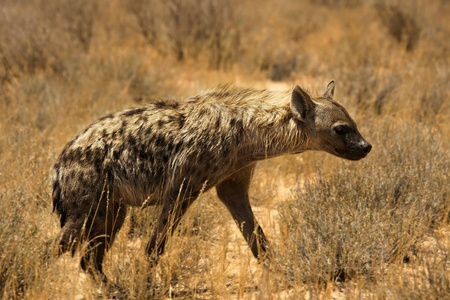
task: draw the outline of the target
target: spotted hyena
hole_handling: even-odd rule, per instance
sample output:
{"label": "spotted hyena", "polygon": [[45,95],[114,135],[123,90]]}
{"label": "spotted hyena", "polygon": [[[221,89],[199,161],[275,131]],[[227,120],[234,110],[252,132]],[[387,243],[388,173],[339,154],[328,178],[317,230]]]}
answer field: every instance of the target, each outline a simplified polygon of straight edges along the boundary
{"label": "spotted hyena", "polygon": [[324,96],[313,98],[299,86],[287,92],[274,92],[223,86],[181,101],[161,100],[142,107],[130,109],[108,115],[96,121],[65,146],[54,167],[53,176],[53,206],[59,215],[62,229],[59,238],[60,254],[72,248],[85,239],[89,244],[82,257],[81,263],[82,269],[102,273],[102,263],[105,251],[112,245],[115,235],[124,222],[128,206],[139,206],[162,205],[162,210],[145,251],[155,263],[164,250],[167,239],[189,207],[202,191],[215,187],[219,198],[227,207],[249,245],[255,257],[262,258],[267,251],[268,241],[254,217],[249,200],[248,191],[255,165],[260,160],[287,154],[295,154],[310,150],[322,150],[345,159],[358,160],[365,157],[371,151],[371,146],[359,133],[355,123],[344,108],[333,100],[334,86],[333,80],[328,85]]}

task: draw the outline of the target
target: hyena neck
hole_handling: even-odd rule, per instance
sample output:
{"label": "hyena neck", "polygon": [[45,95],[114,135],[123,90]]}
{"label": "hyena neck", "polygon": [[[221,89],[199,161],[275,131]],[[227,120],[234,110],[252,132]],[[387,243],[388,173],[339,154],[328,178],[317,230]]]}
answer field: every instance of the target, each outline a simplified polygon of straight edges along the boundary
{"label": "hyena neck", "polygon": [[281,105],[274,105],[271,109],[267,110],[256,111],[254,116],[252,116],[253,122],[248,122],[245,131],[245,136],[240,153],[243,157],[247,157],[254,161],[289,154],[299,153],[307,150],[307,136],[305,131],[301,130],[301,126],[293,117],[288,103]]}
{"label": "hyena neck", "polygon": [[277,156],[305,151],[307,138],[306,134],[294,119],[290,106],[292,91],[280,92],[253,90],[228,86],[224,86],[215,90],[198,95],[189,100],[194,106],[196,111],[205,112],[201,115],[209,115],[210,124],[216,125],[218,135],[214,134],[215,140],[220,137],[220,143],[223,148],[233,149],[238,151],[222,151],[232,156],[234,161],[236,154],[241,163],[245,164],[249,162]]}

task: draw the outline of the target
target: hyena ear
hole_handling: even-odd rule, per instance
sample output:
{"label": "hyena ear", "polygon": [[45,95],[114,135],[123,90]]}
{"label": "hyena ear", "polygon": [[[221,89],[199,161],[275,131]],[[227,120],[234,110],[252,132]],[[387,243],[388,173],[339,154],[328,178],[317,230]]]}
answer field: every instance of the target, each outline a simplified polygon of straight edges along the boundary
{"label": "hyena ear", "polygon": [[301,121],[306,122],[307,117],[311,112],[314,107],[314,103],[308,93],[306,92],[298,86],[296,86],[293,91],[291,97],[291,101],[290,106],[292,111],[296,118],[300,120]]}
{"label": "hyena ear", "polygon": [[334,97],[335,84],[334,80],[333,80],[328,83],[327,88],[323,96],[325,98],[332,100]]}

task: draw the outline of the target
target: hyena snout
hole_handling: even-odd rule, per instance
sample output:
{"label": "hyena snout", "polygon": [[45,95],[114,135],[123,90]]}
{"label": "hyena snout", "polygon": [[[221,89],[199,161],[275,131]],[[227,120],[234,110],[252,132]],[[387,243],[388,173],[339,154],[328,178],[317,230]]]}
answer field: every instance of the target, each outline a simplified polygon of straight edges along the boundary
{"label": "hyena snout", "polygon": [[341,128],[340,126],[334,129],[335,133],[332,140],[330,144],[334,146],[332,151],[327,151],[342,158],[350,160],[359,160],[367,156],[367,154],[372,150],[372,145],[364,139],[362,135],[356,129],[345,127]]}
{"label": "hyena snout", "polygon": [[343,149],[336,148],[335,151],[341,156],[346,159],[353,160],[359,160],[367,156],[367,154],[372,150],[372,145],[369,143],[358,133],[353,136],[350,136],[345,144],[347,146]]}
{"label": "hyena snout", "polygon": [[359,145],[363,153],[367,154],[366,155],[371,151],[372,147],[372,145],[366,141],[364,140],[362,140]]}

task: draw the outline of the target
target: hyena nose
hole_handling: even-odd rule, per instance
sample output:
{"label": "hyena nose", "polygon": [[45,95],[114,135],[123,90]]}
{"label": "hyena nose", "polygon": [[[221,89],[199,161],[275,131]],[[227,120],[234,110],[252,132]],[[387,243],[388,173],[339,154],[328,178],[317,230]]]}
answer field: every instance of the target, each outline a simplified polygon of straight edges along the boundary
{"label": "hyena nose", "polygon": [[362,149],[366,154],[370,152],[372,148],[372,145],[366,142],[362,145]]}

